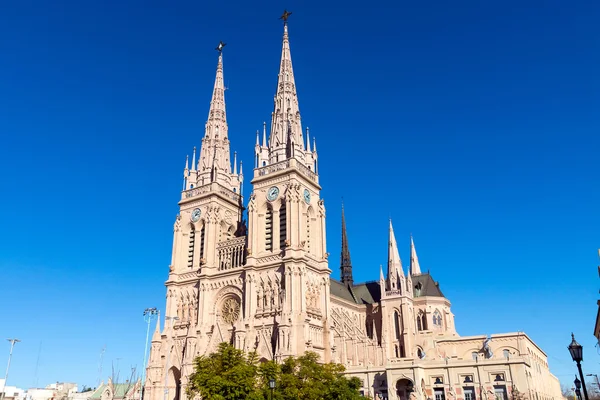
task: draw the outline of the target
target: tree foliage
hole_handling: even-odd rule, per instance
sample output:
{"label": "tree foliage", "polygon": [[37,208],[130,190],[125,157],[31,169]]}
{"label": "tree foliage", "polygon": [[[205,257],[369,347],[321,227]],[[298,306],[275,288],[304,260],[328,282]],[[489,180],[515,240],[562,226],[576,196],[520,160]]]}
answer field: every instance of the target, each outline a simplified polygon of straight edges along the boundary
{"label": "tree foliage", "polygon": [[[271,361],[258,364],[256,353],[245,354],[227,343],[221,343],[217,352],[207,356],[198,357],[195,361],[195,371],[189,376],[188,397],[198,395],[207,400],[235,400],[239,399],[258,400],[274,400],[289,400],[293,399],[314,400],[358,400],[364,398],[358,393],[362,382],[357,378],[344,376],[345,367],[335,363],[323,364],[318,363],[318,355],[312,352],[307,352],[303,356],[287,358],[281,365]],[[271,379],[275,380],[275,388],[272,392],[268,384]]]}

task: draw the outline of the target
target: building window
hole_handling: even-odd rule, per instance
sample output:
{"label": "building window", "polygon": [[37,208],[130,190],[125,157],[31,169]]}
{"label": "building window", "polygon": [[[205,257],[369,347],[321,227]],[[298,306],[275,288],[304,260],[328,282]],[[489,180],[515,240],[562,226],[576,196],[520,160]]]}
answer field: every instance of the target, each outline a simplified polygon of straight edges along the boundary
{"label": "building window", "polygon": [[470,375],[465,375],[464,378],[464,383],[472,383],[473,381],[473,377]]}
{"label": "building window", "polygon": [[464,394],[464,400],[476,400],[476,397],[474,387],[465,387],[463,388]]}
{"label": "building window", "polygon": [[444,389],[442,388],[437,388],[435,389],[434,390],[435,400],[445,400],[445,396]]}
{"label": "building window", "polygon": [[507,392],[506,390],[506,386],[504,385],[495,385],[494,388],[494,392],[496,399],[497,400],[508,400]]}
{"label": "building window", "polygon": [[202,260],[204,257],[204,253],[205,235],[205,226],[203,223],[200,233],[200,259]]}
{"label": "building window", "polygon": [[441,384],[445,383],[443,381],[443,377],[439,376],[437,377],[433,377],[434,383],[434,384],[438,385],[436,384]]}
{"label": "building window", "polygon": [[282,201],[281,206],[279,211],[279,215],[280,237],[280,248],[282,249],[286,247],[286,243],[285,245],[287,239],[286,234],[287,233],[286,224],[287,219],[286,218],[286,206],[285,201]]}
{"label": "building window", "polygon": [[188,267],[193,267],[194,257],[195,237],[195,229],[193,225],[192,224],[191,229],[189,235],[188,257]]}
{"label": "building window", "polygon": [[494,380],[494,381],[499,382],[506,380],[504,378],[504,374],[496,374]]}
{"label": "building window", "polygon": [[438,328],[442,326],[442,318],[440,312],[437,310],[436,309],[433,315],[433,324]]}
{"label": "building window", "polygon": [[266,210],[265,219],[265,250],[270,251],[274,250],[273,249],[273,214],[272,210],[269,205]]}
{"label": "building window", "polygon": [[397,311],[395,311],[394,314],[394,322],[396,339],[400,339],[400,326],[399,315]]}
{"label": "building window", "polygon": [[417,318],[417,327],[419,331],[423,331],[427,330],[427,325],[426,314],[421,310],[418,315]]}
{"label": "building window", "polygon": [[478,359],[478,353],[476,352],[472,352],[472,359],[475,361],[479,360]]}
{"label": "building window", "polygon": [[421,348],[417,348],[417,355],[420,359],[424,359],[425,357],[425,353]]}
{"label": "building window", "polygon": [[310,210],[308,210],[306,216],[306,234],[307,232],[306,241],[306,248],[309,253],[310,253],[311,249],[311,221]]}
{"label": "building window", "polygon": [[505,359],[509,359],[510,355],[510,351],[508,349],[504,349],[506,350],[503,350],[503,355]]}

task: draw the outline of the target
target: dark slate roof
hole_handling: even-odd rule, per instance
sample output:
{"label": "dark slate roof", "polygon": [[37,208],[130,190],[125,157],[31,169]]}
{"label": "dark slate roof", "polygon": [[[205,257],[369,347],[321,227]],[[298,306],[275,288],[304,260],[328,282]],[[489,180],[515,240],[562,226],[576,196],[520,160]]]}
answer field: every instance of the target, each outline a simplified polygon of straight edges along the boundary
{"label": "dark slate roof", "polygon": [[[441,291],[437,282],[435,282],[429,273],[424,273],[419,275],[413,275],[412,277],[413,285],[415,288],[413,291],[415,297],[432,296],[441,297],[445,297]],[[416,287],[420,282],[421,286],[420,294],[418,294]]]}
{"label": "dark slate roof", "polygon": [[[379,302],[381,298],[381,289],[378,281],[371,281],[363,283],[355,284],[349,287],[330,277],[330,294],[356,304],[371,304]],[[429,273],[425,273],[418,275],[413,275],[412,278],[415,289],[413,290],[415,297],[431,296],[444,297],[438,285],[433,279]],[[420,292],[415,288],[419,285],[421,286]]]}

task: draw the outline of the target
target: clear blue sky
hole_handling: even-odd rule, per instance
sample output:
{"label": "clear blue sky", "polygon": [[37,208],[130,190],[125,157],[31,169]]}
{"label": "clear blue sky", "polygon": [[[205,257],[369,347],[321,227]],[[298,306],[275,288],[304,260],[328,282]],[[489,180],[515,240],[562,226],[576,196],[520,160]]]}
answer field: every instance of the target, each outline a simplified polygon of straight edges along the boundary
{"label": "clear blue sky", "polygon": [[[293,11],[289,33],[303,122],[317,139],[321,180],[328,213],[328,241],[334,278],[339,276],[340,200],[344,197],[352,259],[357,280],[377,280],[379,265],[386,262],[388,216],[392,216],[405,265],[408,259],[409,233],[413,233],[423,268],[429,269],[453,305],[457,328],[462,335],[525,331],[548,353],[551,370],[570,385],[576,370],[566,350],[572,330],[584,347],[586,373],[600,373],[600,359],[592,337],[599,287],[597,251],[600,246],[600,186],[598,182],[600,83],[599,3],[595,1],[502,1],[358,2],[338,1],[182,2],[177,1],[5,1],[0,8],[0,270],[2,274],[0,338],[19,337],[8,383],[30,388],[36,381],[36,362],[41,344],[37,382],[39,386],[60,380],[95,386],[100,350],[106,345],[103,378],[109,375],[111,362],[118,363],[122,374],[142,361],[145,327],[141,314],[145,307],[164,307],[166,280],[185,155],[200,144],[212,89],[219,39],[228,43],[224,54],[227,108],[231,146],[246,163],[246,197],[249,193],[255,131],[271,116],[281,45],[282,24],[277,19],[285,7]],[[8,342],[1,342],[0,369],[8,356]]]}

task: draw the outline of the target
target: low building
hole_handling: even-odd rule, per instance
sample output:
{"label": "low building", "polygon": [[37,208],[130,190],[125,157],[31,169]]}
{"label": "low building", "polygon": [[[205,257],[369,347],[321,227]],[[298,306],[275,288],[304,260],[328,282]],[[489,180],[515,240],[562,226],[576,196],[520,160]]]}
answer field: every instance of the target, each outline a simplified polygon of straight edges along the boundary
{"label": "low building", "polygon": [[1,397],[5,400],[25,400],[25,390],[22,389],[15,386],[5,386],[5,379],[0,379],[0,388],[3,388],[0,392],[5,394]]}
{"label": "low building", "polygon": [[141,381],[120,383],[113,383],[110,378],[106,384],[103,383],[87,398],[91,400],[135,400],[140,399]]}

